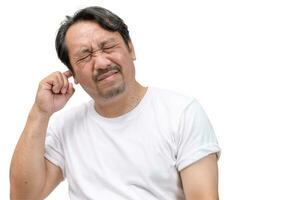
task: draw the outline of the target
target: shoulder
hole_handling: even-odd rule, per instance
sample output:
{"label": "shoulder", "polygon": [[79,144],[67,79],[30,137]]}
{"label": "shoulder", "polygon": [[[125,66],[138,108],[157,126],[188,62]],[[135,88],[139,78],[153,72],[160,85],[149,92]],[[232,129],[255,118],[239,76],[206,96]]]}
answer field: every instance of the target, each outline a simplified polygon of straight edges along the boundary
{"label": "shoulder", "polygon": [[182,112],[184,110],[190,105],[194,102],[198,102],[197,101],[194,97],[184,94],[179,93],[171,90],[154,87],[151,87],[151,91],[152,101],[153,102],[157,105],[166,109],[171,110]]}
{"label": "shoulder", "polygon": [[58,128],[67,127],[71,127],[78,122],[82,122],[85,118],[92,103],[92,101],[90,101],[80,104],[80,105],[69,108],[65,108],[55,113],[54,114],[51,118],[50,120],[49,127]]}

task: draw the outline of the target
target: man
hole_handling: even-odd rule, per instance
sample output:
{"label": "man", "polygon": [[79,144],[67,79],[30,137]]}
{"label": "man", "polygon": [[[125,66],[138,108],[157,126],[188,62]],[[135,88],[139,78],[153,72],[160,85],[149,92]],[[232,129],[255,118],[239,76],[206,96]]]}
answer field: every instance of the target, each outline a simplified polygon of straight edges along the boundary
{"label": "man", "polygon": [[[137,200],[141,199],[158,200],[166,199],[173,200],[218,200],[218,192],[217,156],[220,150],[212,127],[204,111],[195,99],[168,91],[152,87],[144,87],[135,80],[135,51],[127,27],[119,17],[104,8],[98,7],[88,7],[77,12],[73,17],[69,17],[60,27],[56,40],[56,47],[59,58],[68,67],[70,71],[52,73],[40,82],[35,101],[29,114],[26,125],[14,152],[11,165],[11,199],[25,200],[44,199],[65,177],[69,184],[70,199],[92,199]],[[73,85],[68,80],[72,75],[76,84],[80,84],[93,100],[68,111],[59,112],[53,119],[52,114],[63,108],[74,92]]]}

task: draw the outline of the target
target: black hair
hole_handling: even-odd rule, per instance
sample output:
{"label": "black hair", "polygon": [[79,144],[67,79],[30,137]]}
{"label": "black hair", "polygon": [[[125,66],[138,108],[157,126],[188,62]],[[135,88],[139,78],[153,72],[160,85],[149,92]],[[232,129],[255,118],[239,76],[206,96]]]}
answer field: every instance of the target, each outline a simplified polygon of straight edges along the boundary
{"label": "black hair", "polygon": [[65,38],[67,31],[69,27],[77,22],[84,21],[93,21],[97,23],[104,29],[113,32],[119,32],[128,48],[130,48],[128,44],[130,40],[129,32],[127,26],[122,19],[110,11],[104,8],[96,6],[91,6],[93,7],[88,7],[77,11],[72,17],[66,15],[66,18],[61,25],[58,31],[56,38],[55,45],[58,57],[68,68],[70,70],[74,73],[73,69],[71,65],[68,53],[68,50],[65,42]]}

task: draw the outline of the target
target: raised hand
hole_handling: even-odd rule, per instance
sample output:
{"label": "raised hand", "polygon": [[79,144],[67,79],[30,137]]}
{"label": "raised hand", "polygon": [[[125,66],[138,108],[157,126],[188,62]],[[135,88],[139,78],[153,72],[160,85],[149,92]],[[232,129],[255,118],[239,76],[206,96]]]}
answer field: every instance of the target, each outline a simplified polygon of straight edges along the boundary
{"label": "raised hand", "polygon": [[41,81],[40,81],[38,89],[35,100],[34,107],[44,114],[50,116],[55,112],[63,108],[74,92],[73,84],[68,81],[68,80],[72,75],[71,71],[67,71],[62,73],[60,72],[55,72],[51,74],[45,78]]}

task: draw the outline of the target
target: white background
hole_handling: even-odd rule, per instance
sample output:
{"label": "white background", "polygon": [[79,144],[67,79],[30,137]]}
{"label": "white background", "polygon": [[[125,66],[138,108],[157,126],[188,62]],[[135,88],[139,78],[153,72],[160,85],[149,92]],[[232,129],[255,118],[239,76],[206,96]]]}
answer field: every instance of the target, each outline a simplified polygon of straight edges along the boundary
{"label": "white background", "polygon": [[[108,8],[123,18],[128,25],[137,55],[136,67],[138,80],[145,85],[151,85],[173,90],[196,97],[203,106],[214,126],[223,153],[219,162],[220,178],[220,200],[280,200],[296,199],[295,187],[296,183],[295,139],[296,129],[296,94],[295,62],[296,48],[296,7],[294,1],[279,0],[217,1],[162,0],[138,1],[126,0],[84,1],[80,0],[40,1],[34,0],[0,2],[0,89],[1,93],[0,114],[0,200],[9,199],[9,170],[10,160],[15,146],[24,126],[28,112],[33,102],[39,80],[53,71],[66,69],[55,56],[54,40],[58,27],[65,15],[71,15],[75,10],[91,5],[98,5]],[[68,199],[67,183],[63,182],[47,199],[51,200]],[[88,96],[77,85],[76,93],[67,105],[68,108],[88,100]]]}

